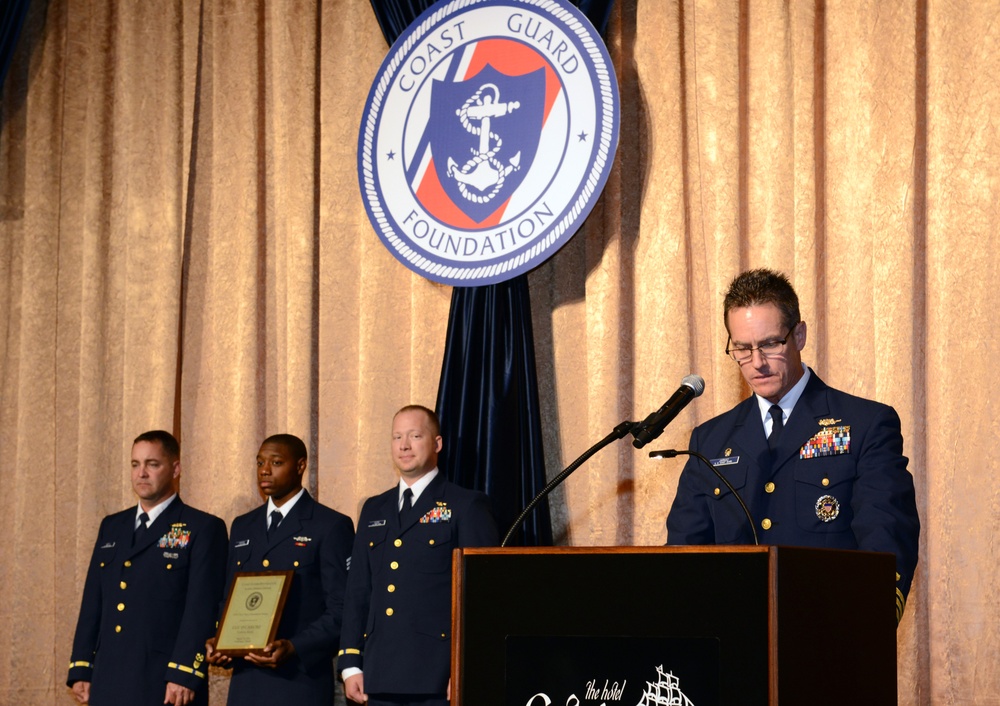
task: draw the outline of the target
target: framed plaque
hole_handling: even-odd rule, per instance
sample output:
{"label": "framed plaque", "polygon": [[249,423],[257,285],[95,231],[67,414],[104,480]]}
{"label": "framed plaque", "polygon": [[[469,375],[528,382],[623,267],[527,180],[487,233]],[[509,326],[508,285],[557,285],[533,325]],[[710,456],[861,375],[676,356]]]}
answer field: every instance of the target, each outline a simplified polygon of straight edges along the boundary
{"label": "framed plaque", "polygon": [[216,651],[231,657],[244,656],[252,652],[260,653],[265,646],[274,639],[291,584],[294,570],[280,571],[244,572],[236,574],[229,591],[216,636]]}

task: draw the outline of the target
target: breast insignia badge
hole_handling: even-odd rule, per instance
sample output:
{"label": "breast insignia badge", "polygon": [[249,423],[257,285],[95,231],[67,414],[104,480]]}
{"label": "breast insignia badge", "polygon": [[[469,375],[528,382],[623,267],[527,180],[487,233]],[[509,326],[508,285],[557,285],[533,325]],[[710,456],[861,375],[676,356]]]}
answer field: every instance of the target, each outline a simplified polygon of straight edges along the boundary
{"label": "breast insignia badge", "polygon": [[816,501],[815,508],[816,514],[820,521],[827,523],[836,519],[840,511],[840,504],[838,500],[831,495],[823,495]]}

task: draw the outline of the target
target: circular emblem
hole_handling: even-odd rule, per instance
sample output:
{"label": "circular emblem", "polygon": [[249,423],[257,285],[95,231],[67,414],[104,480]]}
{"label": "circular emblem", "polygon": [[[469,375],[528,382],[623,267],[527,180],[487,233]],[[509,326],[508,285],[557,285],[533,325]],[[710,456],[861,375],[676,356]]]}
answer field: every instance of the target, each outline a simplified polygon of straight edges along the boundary
{"label": "circular emblem", "polygon": [[817,517],[823,522],[830,522],[838,516],[840,511],[840,503],[836,498],[830,495],[823,495],[816,501],[815,510]]}
{"label": "circular emblem", "polygon": [[262,603],[263,597],[261,593],[256,591],[247,596],[245,604],[247,609],[252,611],[257,609]]}
{"label": "circular emblem", "polygon": [[431,6],[395,41],[375,78],[362,117],[358,148],[359,183],[370,221],[385,246],[409,269],[440,283],[469,287],[500,282],[532,269],[554,254],[576,232],[599,198],[611,168],[618,140],[619,112],[617,82],[604,42],[583,14],[564,0],[450,0]]}

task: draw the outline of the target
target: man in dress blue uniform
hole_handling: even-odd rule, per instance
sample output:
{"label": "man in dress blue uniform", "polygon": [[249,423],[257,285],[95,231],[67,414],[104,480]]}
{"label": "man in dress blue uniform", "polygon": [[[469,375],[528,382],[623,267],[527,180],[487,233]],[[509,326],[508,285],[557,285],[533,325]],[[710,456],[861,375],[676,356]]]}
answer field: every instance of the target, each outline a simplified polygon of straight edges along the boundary
{"label": "man in dress blue uniform", "polygon": [[134,439],[131,458],[131,482],[139,501],[137,506],[103,518],[86,578],[67,682],[79,702],[102,705],[135,704],[149,706],[203,704],[208,702],[207,671],[203,655],[205,641],[214,631],[215,617],[223,586],[226,543],[225,523],[220,519],[184,504],[177,493],[181,471],[178,442],[167,431],[149,431]]}
{"label": "man in dress blue uniform", "polygon": [[[896,614],[900,620],[918,558],[919,523],[913,482],[903,450],[900,419],[892,407],[829,388],[799,357],[806,343],[806,323],[801,320],[797,295],[786,277],[770,270],[760,269],[741,273],[731,283],[724,300],[724,320],[730,337],[726,351],[740,367],[741,373],[754,394],[731,410],[694,429],[689,448],[707,456],[743,497],[758,527],[761,544],[854,549],[894,553],[897,561]],[[734,496],[693,456],[681,474],[676,497],[667,519],[668,545],[753,543],[747,519]]]}
{"label": "man in dress blue uniform", "polygon": [[303,706],[332,704],[334,697],[334,659],[340,638],[345,586],[354,533],[352,519],[315,501],[302,484],[307,467],[307,448],[300,438],[286,433],[271,436],[262,443],[256,459],[258,488],[268,499],[264,505],[233,520],[226,577],[227,591],[237,572],[294,570],[294,575],[274,641],[258,652],[236,660],[215,651],[214,637],[205,644],[210,664],[233,668],[227,703],[239,706],[282,703]]}
{"label": "man in dress blue uniform", "polygon": [[452,550],[458,547],[495,546],[499,539],[487,496],[446,481],[436,468],[442,441],[437,415],[425,407],[413,405],[402,408],[393,419],[391,448],[394,465],[400,476],[399,483],[383,494],[368,499],[362,508],[352,557],[338,665],[345,679],[345,693],[351,700],[371,706],[447,706],[450,686],[451,588]]}

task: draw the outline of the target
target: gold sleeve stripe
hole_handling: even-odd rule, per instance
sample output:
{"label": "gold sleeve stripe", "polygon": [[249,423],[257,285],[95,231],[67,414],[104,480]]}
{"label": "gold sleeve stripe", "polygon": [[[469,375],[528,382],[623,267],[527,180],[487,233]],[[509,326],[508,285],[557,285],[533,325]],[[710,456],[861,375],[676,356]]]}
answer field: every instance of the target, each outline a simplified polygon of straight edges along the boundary
{"label": "gold sleeve stripe", "polygon": [[897,626],[899,623],[903,615],[905,608],[906,600],[899,588],[896,588],[896,612]]}
{"label": "gold sleeve stripe", "polygon": [[204,679],[207,675],[205,673],[188,666],[183,665],[179,665],[174,662],[168,663],[168,667],[181,671],[192,674],[200,678]]}
{"label": "gold sleeve stripe", "polygon": [[364,654],[360,650],[352,648],[343,649],[338,652],[338,656],[342,656],[346,654],[351,655],[359,655]]}
{"label": "gold sleeve stripe", "polygon": [[80,667],[89,668],[93,668],[93,664],[89,662],[82,661],[69,662],[69,668],[71,669]]}

